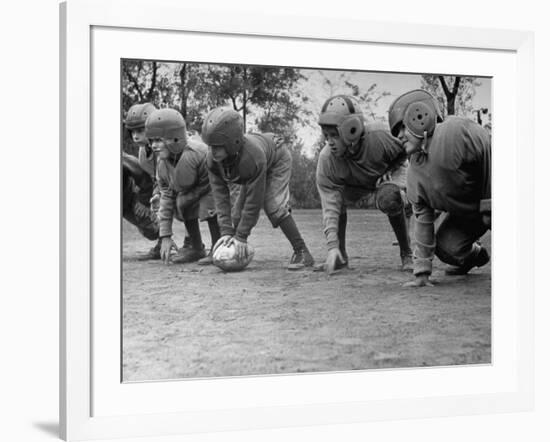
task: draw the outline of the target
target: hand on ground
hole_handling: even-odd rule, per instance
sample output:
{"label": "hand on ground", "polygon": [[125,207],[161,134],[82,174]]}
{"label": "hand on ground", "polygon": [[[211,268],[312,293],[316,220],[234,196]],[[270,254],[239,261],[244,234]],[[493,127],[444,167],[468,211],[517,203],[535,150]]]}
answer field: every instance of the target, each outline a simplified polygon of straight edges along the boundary
{"label": "hand on ground", "polygon": [[417,287],[425,287],[423,286],[433,287],[434,284],[430,281],[429,276],[430,275],[424,274],[419,274],[421,275],[417,275],[413,281],[410,281],[403,284],[403,287],[411,288],[412,287],[416,288]]}
{"label": "hand on ground", "polygon": [[325,263],[325,270],[328,275],[333,274],[339,265],[344,265],[345,261],[339,249],[337,248],[333,248],[329,250]]}
{"label": "hand on ground", "polygon": [[177,247],[175,243],[172,239],[171,237],[164,237],[161,241],[160,256],[162,261],[166,264],[170,263],[170,258],[171,252],[173,249],[177,250]]}

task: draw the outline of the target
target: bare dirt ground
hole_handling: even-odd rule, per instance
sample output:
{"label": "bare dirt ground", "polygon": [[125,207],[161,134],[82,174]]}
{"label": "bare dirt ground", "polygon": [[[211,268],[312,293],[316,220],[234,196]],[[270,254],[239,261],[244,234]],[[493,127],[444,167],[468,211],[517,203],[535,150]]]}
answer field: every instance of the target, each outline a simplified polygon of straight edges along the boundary
{"label": "bare dirt ground", "polygon": [[[136,256],[152,247],[152,243],[141,237],[136,228],[123,221],[123,381],[134,381],[200,377],[249,375],[491,363],[491,287],[490,266],[472,270],[468,276],[445,276],[442,262],[434,260],[436,286],[417,289],[404,289],[401,284],[413,278],[411,274],[400,272],[399,248],[392,245],[394,237],[386,217],[377,211],[355,210],[349,212],[348,231],[348,250],[351,268],[328,278],[324,273],[308,271],[290,272],[285,269],[292,250],[281,231],[272,228],[263,213],[249,240],[256,249],[255,258],[244,272],[226,274],[214,266],[200,267],[195,264],[167,266],[158,261],[137,261]],[[324,261],[326,253],[320,210],[294,211],[294,216],[313,255],[318,262]],[[175,239],[180,246],[183,239],[182,224],[175,222]],[[203,224],[203,241],[209,247],[210,238]],[[490,247],[489,233],[481,242]]]}

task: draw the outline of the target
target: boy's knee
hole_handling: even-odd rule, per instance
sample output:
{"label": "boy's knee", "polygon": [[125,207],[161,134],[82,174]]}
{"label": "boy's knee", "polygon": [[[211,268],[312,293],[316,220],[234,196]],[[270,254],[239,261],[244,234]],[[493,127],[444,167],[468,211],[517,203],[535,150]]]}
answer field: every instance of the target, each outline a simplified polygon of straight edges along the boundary
{"label": "boy's knee", "polygon": [[403,199],[401,193],[401,189],[397,185],[390,183],[382,185],[377,191],[376,200],[376,205],[381,211],[389,216],[393,216],[398,215],[403,212],[404,204]]}
{"label": "boy's knee", "polygon": [[456,260],[450,251],[444,247],[443,248],[440,244],[436,244],[435,253],[438,259],[439,259],[444,263],[452,265],[456,265],[454,264]]}
{"label": "boy's knee", "polygon": [[151,225],[145,226],[141,226],[139,229],[143,236],[148,239],[151,240],[157,240],[159,237],[159,230],[158,226],[153,223],[149,224]]}
{"label": "boy's knee", "polygon": [[461,266],[465,260],[471,252],[472,248],[471,244],[466,247],[452,242],[439,239],[436,239],[436,244],[435,255],[444,263],[456,266]]}
{"label": "boy's knee", "polygon": [[287,207],[280,207],[275,211],[270,213],[266,212],[267,216],[271,223],[274,228],[277,228],[280,224],[290,213],[290,209]]}

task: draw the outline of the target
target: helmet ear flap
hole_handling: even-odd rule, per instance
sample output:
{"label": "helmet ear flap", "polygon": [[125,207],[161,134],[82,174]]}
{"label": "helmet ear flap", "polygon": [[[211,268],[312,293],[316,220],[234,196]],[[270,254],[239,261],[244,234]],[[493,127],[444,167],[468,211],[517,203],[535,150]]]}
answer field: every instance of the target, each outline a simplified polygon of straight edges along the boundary
{"label": "helmet ear flap", "polygon": [[437,116],[433,108],[432,108],[423,102],[413,102],[408,107],[405,112],[403,119],[403,123],[408,130],[414,135],[419,138],[423,138],[425,133],[431,136],[435,129]]}
{"label": "helmet ear flap", "polygon": [[340,136],[347,145],[353,144],[359,140],[364,130],[364,126],[362,118],[357,115],[351,115],[343,120],[338,127],[338,131]]}

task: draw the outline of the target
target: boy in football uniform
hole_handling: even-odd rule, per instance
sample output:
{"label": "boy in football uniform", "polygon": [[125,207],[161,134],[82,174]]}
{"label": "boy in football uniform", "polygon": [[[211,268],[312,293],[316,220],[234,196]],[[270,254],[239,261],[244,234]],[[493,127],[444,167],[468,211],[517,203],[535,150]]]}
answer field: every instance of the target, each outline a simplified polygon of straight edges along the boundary
{"label": "boy in football uniform", "polygon": [[[220,234],[206,166],[207,146],[197,140],[188,138],[184,117],[175,109],[162,109],[154,112],[148,117],[145,126],[146,135],[158,157],[157,175],[160,192],[159,225],[159,236],[161,240],[160,255],[164,262],[185,263],[199,261],[199,264],[211,264],[213,247],[211,247],[210,254],[206,254],[199,226],[199,219],[208,223],[213,245],[219,240]],[[172,238],[172,225],[174,217],[184,222],[190,241],[190,246],[181,248],[176,256],[171,258],[170,253],[176,246]]]}
{"label": "boy in football uniform", "polygon": [[393,137],[382,123],[366,123],[357,102],[352,97],[344,95],[330,97],[323,105],[318,122],[322,129],[326,143],[320,154],[316,174],[317,185],[321,200],[323,217],[323,225],[327,243],[328,253],[324,267],[328,274],[348,265],[348,256],[346,250],[346,234],[347,216],[346,205],[364,199],[387,215],[400,247],[401,264],[403,270],[412,270],[412,254],[405,211],[406,202],[404,196],[407,168],[407,160],[401,144],[397,138]]}
{"label": "boy in football uniform", "polygon": [[[450,116],[443,121],[436,101],[428,92],[421,90],[412,90],[398,97],[389,108],[389,123],[392,134],[401,140],[410,160],[407,184],[407,196],[412,203],[415,219],[415,233],[414,280],[405,285],[411,287],[431,285],[429,278],[432,272],[432,262],[434,254],[442,261],[450,265],[446,274],[467,274],[472,268],[486,265],[490,258],[487,250],[479,244],[479,238],[491,227],[491,146],[489,133],[473,121],[465,118]],[[443,211],[438,229],[434,228],[435,211]]]}
{"label": "boy in football uniform", "polygon": [[[242,259],[248,255],[247,239],[258,220],[261,208],[263,208],[273,227],[280,227],[292,246],[294,252],[287,267],[291,271],[313,266],[314,261],[292,217],[289,202],[289,185],[291,174],[291,155],[287,148],[272,133],[258,134],[245,134],[243,119],[239,113],[229,108],[216,108],[206,116],[202,129],[202,138],[209,147],[208,161],[208,170],[222,236],[217,245],[234,243],[237,259]],[[240,185],[239,195],[232,210],[229,188],[235,184]]]}
{"label": "boy in football uniform", "polygon": [[122,169],[123,217],[132,224],[136,226],[142,235],[148,239],[157,241],[156,245],[140,258],[146,259],[160,259],[160,241],[158,235],[159,229],[157,215],[158,206],[154,204],[158,190],[155,177],[156,173],[156,166],[155,155],[145,136],[145,122],[148,116],[157,109],[150,102],[131,106],[124,121],[125,128],[130,132],[133,142],[139,147],[138,158],[123,152],[122,157]]}

